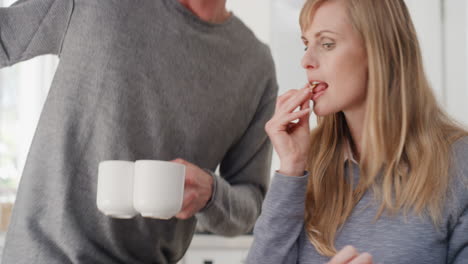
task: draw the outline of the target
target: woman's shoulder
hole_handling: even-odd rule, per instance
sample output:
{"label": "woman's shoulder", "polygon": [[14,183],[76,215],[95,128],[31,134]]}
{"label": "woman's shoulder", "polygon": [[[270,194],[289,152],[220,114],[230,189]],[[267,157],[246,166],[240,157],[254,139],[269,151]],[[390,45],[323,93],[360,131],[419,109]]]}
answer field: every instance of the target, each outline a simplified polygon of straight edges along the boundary
{"label": "woman's shoulder", "polygon": [[468,135],[455,141],[452,146],[452,152],[453,156],[452,161],[452,165],[450,170],[454,177],[452,179],[451,189],[456,198],[455,203],[460,210],[468,206]]}
{"label": "woman's shoulder", "polygon": [[457,140],[452,144],[452,152],[454,156],[456,162],[461,164],[457,164],[459,165],[464,165],[468,167],[468,136],[464,136]]}
{"label": "woman's shoulder", "polygon": [[[453,157],[451,160],[452,165],[450,166],[451,180],[443,209],[444,211],[444,226],[447,227],[449,232],[453,232],[455,228],[460,227],[460,219],[468,217],[467,213],[468,203],[468,136],[464,136],[456,140],[452,145],[452,151]],[[458,231],[465,232],[464,230],[460,230]]]}

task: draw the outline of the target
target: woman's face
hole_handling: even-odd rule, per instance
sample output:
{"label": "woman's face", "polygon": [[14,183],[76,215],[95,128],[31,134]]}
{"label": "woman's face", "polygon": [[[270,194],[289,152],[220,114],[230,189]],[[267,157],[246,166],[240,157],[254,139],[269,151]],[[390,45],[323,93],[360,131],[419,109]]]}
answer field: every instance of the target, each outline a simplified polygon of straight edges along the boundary
{"label": "woman's face", "polygon": [[346,8],[342,1],[333,0],[324,2],[317,10],[311,24],[303,33],[303,40],[306,47],[306,51],[302,60],[302,65],[306,70],[307,77],[310,84],[317,82],[321,83],[314,88],[312,99],[314,102],[314,111],[316,115],[323,116],[342,111],[346,113],[347,111],[362,110],[365,106],[368,69],[366,51],[362,40],[359,35],[353,28],[348,17]]}

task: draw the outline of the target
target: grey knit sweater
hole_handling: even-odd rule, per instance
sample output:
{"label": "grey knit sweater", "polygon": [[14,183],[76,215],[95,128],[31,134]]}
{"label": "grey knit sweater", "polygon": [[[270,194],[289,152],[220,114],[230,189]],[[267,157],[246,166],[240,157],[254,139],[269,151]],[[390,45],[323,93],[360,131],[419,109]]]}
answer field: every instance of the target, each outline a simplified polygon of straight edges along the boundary
{"label": "grey knit sweater", "polygon": [[[379,209],[379,205],[374,198],[373,192],[368,191],[354,209],[351,215],[337,234],[335,244],[336,248],[340,249],[347,245],[353,245],[359,252],[368,252],[373,256],[375,264],[468,264],[468,137],[454,143],[453,154],[454,165],[451,169],[453,175],[443,212],[442,223],[437,229],[432,223],[429,217],[420,217],[410,213],[406,218],[403,214],[392,216],[385,214],[376,222],[373,221]],[[308,177],[314,177],[307,174],[301,177],[293,177],[276,174],[263,205],[262,213],[254,228],[254,242],[247,259],[247,264],[322,264],[331,260],[319,254],[307,237],[304,227],[304,203]],[[352,171],[356,183],[359,178],[359,166],[352,162]]]}
{"label": "grey knit sweater", "polygon": [[[259,214],[269,177],[271,147],[263,127],[273,113],[277,90],[273,62],[268,48],[257,40],[251,31],[235,16],[222,24],[210,24],[199,19],[175,0],[20,0],[10,7],[0,9],[0,66],[4,67],[43,54],[58,54],[60,61],[34,137],[20,185],[3,256],[3,264],[40,263],[48,264],[81,263],[174,263],[181,258],[190,243],[197,220],[202,228],[221,235],[236,235],[250,231]],[[215,175],[215,190],[211,202],[195,217],[185,221],[174,219],[166,221],[136,217],[130,220],[112,219],[99,212],[96,205],[97,168],[100,161],[113,159],[128,160],[149,159],[170,160],[180,157],[212,172],[220,163],[220,175]]]}

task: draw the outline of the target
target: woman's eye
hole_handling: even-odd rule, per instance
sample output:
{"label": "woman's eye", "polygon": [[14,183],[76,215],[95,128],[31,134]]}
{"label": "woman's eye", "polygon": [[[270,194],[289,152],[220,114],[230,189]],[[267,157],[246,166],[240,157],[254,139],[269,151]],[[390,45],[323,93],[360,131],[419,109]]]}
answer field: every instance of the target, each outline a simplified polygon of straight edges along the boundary
{"label": "woman's eye", "polygon": [[322,45],[325,49],[330,50],[335,46],[335,43],[323,43]]}
{"label": "woman's eye", "polygon": [[304,48],[304,51],[307,51],[308,49],[308,47],[306,45]]}

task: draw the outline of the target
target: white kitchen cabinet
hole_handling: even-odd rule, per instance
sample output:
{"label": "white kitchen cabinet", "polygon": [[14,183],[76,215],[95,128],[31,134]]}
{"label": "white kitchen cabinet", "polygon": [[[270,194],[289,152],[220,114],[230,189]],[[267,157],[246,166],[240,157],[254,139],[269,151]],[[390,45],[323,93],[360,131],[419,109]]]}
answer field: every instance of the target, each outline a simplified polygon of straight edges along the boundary
{"label": "white kitchen cabinet", "polygon": [[186,253],[184,260],[186,262],[182,262],[182,264],[241,264],[246,263],[245,259],[247,255],[247,251],[243,250],[225,250],[220,249],[216,250],[191,250]]}
{"label": "white kitchen cabinet", "polygon": [[241,236],[233,238],[228,238],[212,235],[195,235],[188,250],[183,259],[177,264],[244,264],[246,257],[253,240],[253,236]]}

